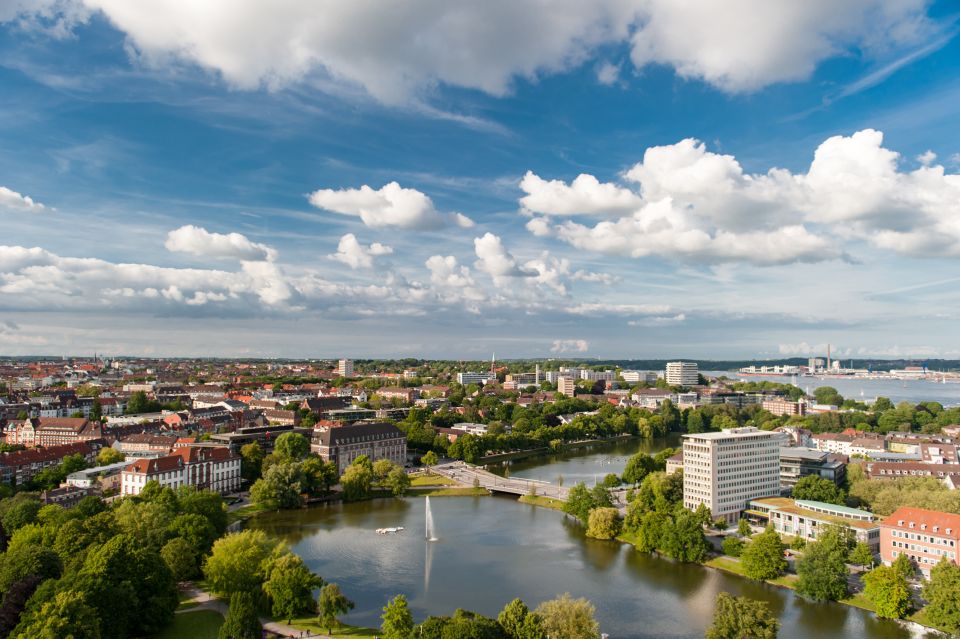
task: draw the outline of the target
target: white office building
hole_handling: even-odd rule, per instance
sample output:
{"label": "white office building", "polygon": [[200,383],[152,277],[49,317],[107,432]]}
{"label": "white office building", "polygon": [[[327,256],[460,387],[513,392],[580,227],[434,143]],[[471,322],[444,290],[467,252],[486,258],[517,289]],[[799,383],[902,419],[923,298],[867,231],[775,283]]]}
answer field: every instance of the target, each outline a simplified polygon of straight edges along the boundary
{"label": "white office building", "polygon": [[496,379],[494,375],[488,372],[487,373],[467,372],[457,373],[457,382],[460,384],[465,386],[471,384],[484,385],[491,381]]}
{"label": "white office building", "polygon": [[624,370],[620,374],[627,383],[636,383],[643,382],[649,384],[655,384],[658,378],[658,374],[653,371]]}
{"label": "white office building", "polygon": [[672,386],[693,386],[698,384],[699,378],[698,364],[693,362],[670,362],[666,364],[665,377],[666,382]]}
{"label": "white office building", "polygon": [[684,506],[693,511],[702,503],[708,506],[714,518],[724,518],[730,523],[736,523],[751,500],[780,495],[780,441],[773,433],[752,427],[741,427],[715,432],[683,435]]}
{"label": "white office building", "polygon": [[352,378],[354,374],[353,362],[349,359],[340,359],[338,363],[338,376],[345,378]]}

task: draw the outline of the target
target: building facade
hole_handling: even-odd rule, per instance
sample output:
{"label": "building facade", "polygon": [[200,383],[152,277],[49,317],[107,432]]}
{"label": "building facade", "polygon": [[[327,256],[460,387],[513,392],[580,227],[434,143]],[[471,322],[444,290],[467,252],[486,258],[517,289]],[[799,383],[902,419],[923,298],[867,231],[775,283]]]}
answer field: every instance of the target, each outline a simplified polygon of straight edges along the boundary
{"label": "building facade", "polygon": [[684,506],[693,511],[702,503],[709,508],[714,518],[724,518],[730,523],[735,523],[752,499],[780,495],[780,464],[779,441],[772,433],[751,427],[741,427],[715,432],[683,435]]}
{"label": "building facade", "polygon": [[209,490],[222,493],[232,492],[240,488],[240,456],[221,446],[196,446],[177,449],[173,454],[150,459],[140,459],[130,464],[123,470],[121,480],[121,495],[138,495],[148,481],[156,481],[163,487],[178,488],[182,486],[192,486],[200,490]]}
{"label": "building facade", "polygon": [[879,552],[880,544],[880,526],[872,512],[822,502],[775,497],[751,500],[747,515],[754,523],[763,526],[772,525],[779,534],[800,537],[809,541],[815,541],[823,530],[831,526],[846,526],[853,532],[858,542],[866,543],[875,554]]}
{"label": "building facade", "polygon": [[881,559],[885,565],[889,565],[901,555],[907,555],[925,577],[929,578],[931,569],[944,557],[953,563],[960,564],[958,560],[958,545],[960,545],[960,515],[909,507],[901,507],[881,522],[880,549]]}
{"label": "building facade", "polygon": [[561,376],[557,378],[557,389],[559,393],[568,397],[574,397],[575,393],[576,383],[574,378],[567,376]]}
{"label": "building facade", "polygon": [[338,363],[338,367],[337,371],[339,376],[345,378],[352,378],[354,374],[353,364],[352,360],[348,359],[341,359]]}
{"label": "building facade", "polygon": [[392,424],[384,423],[358,423],[339,427],[317,429],[312,439],[311,450],[322,458],[325,462],[332,461],[336,463],[341,474],[358,457],[365,455],[372,461],[387,459],[401,466],[406,463],[406,436],[401,430]]}
{"label": "building facade", "polygon": [[665,373],[665,381],[671,386],[696,386],[699,382],[699,377],[698,364],[694,362],[670,362],[666,364]]}
{"label": "building facade", "polygon": [[845,479],[846,469],[846,461],[844,456],[808,448],[794,447],[780,447],[780,478],[781,488],[787,495],[802,477],[813,475],[830,480],[838,486],[842,485]]}

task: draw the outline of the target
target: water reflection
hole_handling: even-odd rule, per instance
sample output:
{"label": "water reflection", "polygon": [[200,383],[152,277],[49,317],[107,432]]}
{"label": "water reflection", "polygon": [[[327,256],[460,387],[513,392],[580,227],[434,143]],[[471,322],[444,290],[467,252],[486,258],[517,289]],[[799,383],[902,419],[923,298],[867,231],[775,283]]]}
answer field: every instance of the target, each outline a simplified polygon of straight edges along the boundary
{"label": "water reflection", "polygon": [[[602,630],[617,639],[701,638],[709,623],[718,591],[766,600],[782,621],[781,639],[863,637],[874,639],[907,639],[911,633],[894,623],[879,621],[862,610],[802,601],[793,593],[698,566],[675,563],[610,542],[584,539],[582,527],[559,512],[534,508],[506,497],[433,498],[433,514],[443,539],[426,545],[423,538],[424,499],[386,500],[267,515],[256,518],[250,525],[287,540],[317,574],[340,585],[357,606],[345,619],[349,623],[377,626],[383,605],[396,594],[405,593],[417,620],[429,614],[449,614],[458,606],[495,616],[508,601],[519,596],[531,606],[564,592],[589,598],[596,606]],[[404,533],[377,536],[376,527],[405,526]]]}

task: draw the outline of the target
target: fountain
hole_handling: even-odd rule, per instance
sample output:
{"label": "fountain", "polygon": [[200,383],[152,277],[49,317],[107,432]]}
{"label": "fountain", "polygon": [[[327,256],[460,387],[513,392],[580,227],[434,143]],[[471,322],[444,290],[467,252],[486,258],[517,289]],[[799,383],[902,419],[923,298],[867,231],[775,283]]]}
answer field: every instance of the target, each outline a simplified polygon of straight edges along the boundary
{"label": "fountain", "polygon": [[426,497],[425,516],[425,536],[427,541],[437,541],[432,513],[429,496]]}

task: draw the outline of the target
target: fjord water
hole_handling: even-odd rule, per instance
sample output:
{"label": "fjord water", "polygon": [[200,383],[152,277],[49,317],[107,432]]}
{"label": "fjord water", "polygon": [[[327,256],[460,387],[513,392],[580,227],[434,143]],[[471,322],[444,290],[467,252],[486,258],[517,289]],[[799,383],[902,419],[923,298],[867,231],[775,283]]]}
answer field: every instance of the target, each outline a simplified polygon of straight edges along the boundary
{"label": "fjord water", "polygon": [[[760,584],[697,565],[687,565],[636,552],[630,545],[586,539],[582,527],[559,512],[526,505],[505,497],[436,497],[430,502],[440,539],[431,543],[424,540],[425,502],[424,498],[388,499],[267,514],[254,519],[250,525],[286,542],[324,579],[338,583],[357,606],[344,620],[354,624],[378,626],[383,605],[396,594],[406,594],[417,621],[429,614],[450,614],[457,606],[493,616],[515,596],[532,605],[564,592],[589,598],[595,605],[602,630],[615,639],[701,638],[709,623],[716,594],[722,591],[768,601],[782,622],[781,639],[860,637],[880,639],[905,639],[912,634],[895,622],[880,620],[861,610],[841,605],[808,603],[786,590]],[[377,535],[376,528],[403,526],[401,534]]]}

